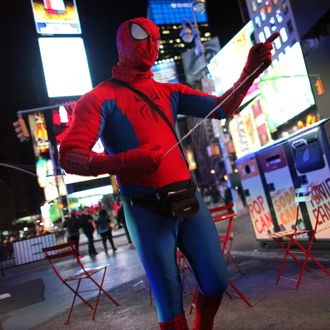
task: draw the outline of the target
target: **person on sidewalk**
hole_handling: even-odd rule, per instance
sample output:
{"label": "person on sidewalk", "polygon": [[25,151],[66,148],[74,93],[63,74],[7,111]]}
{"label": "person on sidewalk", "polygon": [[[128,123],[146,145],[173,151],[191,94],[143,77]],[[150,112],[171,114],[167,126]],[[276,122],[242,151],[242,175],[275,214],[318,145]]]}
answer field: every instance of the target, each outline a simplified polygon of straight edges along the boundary
{"label": "person on sidewalk", "polygon": [[117,215],[117,219],[120,224],[121,224],[124,229],[129,245],[130,244],[132,243],[131,239],[127,226],[124,212],[124,208],[123,205],[121,205],[118,210]]}
{"label": "person on sidewalk", "polygon": [[112,234],[112,229],[110,225],[110,219],[108,214],[106,210],[105,209],[101,209],[95,222],[97,230],[102,239],[102,241],[105,253],[108,254],[107,244],[107,240],[109,240],[111,246],[114,253],[117,249],[114,244]]}
{"label": "person on sidewalk", "polygon": [[[160,329],[189,329],[183,308],[182,287],[176,259],[177,247],[183,252],[195,273],[200,289],[196,303],[196,316],[193,327],[196,330],[209,330],[213,328],[214,317],[220,305],[223,294],[227,287],[227,277],[226,268],[219,241],[217,230],[210,214],[199,192],[196,188],[174,132],[177,115],[189,115],[202,118],[212,112],[212,118],[219,119],[230,117],[238,108],[253,82],[271,63],[271,40],[252,47],[241,75],[233,87],[219,97],[195,90],[183,84],[159,83],[152,79],[151,68],[157,58],[160,41],[159,29],[153,22],[145,18],[135,18],[122,23],[117,31],[117,43],[119,62],[113,67],[112,78],[103,82],[79,99],[75,107],[73,121],[60,146],[60,163],[67,172],[83,175],[116,174],[128,228],[151,285],[156,304]],[[105,154],[93,153],[92,147],[100,136],[105,149]]]}
{"label": "person on sidewalk", "polygon": [[95,229],[94,224],[94,220],[91,214],[90,215],[90,210],[87,206],[83,208],[82,213],[79,218],[79,224],[83,231],[87,239],[88,243],[88,250],[89,256],[94,257],[97,253],[97,252],[94,245],[94,239],[93,234]]}
{"label": "person on sidewalk", "polygon": [[70,216],[66,216],[64,221],[63,223],[63,227],[66,228],[67,237],[67,241],[70,242],[74,242],[78,255],[79,257],[79,237],[80,239],[79,225],[75,210],[70,211]]}
{"label": "person on sidewalk", "polygon": [[118,218],[118,211],[121,206],[122,206],[122,202],[120,201],[120,197],[118,196],[116,196],[114,201],[112,205],[112,213],[114,218],[116,222],[116,228],[118,229],[122,228],[122,224],[120,222]]}

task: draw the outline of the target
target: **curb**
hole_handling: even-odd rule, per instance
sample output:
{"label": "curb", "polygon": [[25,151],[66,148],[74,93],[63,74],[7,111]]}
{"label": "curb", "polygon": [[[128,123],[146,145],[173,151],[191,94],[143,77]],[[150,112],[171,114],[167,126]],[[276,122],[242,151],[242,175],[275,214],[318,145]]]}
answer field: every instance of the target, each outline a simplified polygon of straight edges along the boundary
{"label": "curb", "polygon": [[[282,260],[284,255],[284,251],[265,251],[257,250],[237,251],[233,250],[230,255],[241,258],[246,258],[262,260]],[[313,256],[320,262],[325,264],[330,263],[330,259],[329,257],[325,257],[321,255],[314,251],[313,252]],[[302,253],[297,254],[296,252],[295,256],[296,256],[298,260],[303,261],[304,259],[304,254]],[[288,260],[289,261],[294,261],[289,255]],[[313,261],[309,257],[309,262]]]}

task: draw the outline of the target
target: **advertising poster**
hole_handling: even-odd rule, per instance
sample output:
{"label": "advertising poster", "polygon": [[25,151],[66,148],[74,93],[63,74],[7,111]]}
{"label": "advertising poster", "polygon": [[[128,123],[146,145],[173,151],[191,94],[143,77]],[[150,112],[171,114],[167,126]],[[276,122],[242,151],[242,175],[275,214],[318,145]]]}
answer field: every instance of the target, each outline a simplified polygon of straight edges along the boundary
{"label": "advertising poster", "polygon": [[232,137],[236,156],[238,158],[240,158],[245,155],[252,151],[252,150],[249,149],[249,145],[245,134],[244,129],[242,118],[238,115],[234,115],[233,119],[229,122],[229,130]]}
{"label": "advertising poster", "polygon": [[237,168],[240,176],[243,189],[245,193],[246,200],[248,209],[252,223],[255,234],[257,240],[267,240],[271,239],[271,236],[274,231],[274,224],[266,198],[266,197],[255,158],[252,158],[247,160],[237,161]]}
{"label": "advertising poster", "polygon": [[46,35],[61,34],[81,34],[81,28],[76,4],[75,0],[31,0],[34,17],[37,33]]}
{"label": "advertising poster", "polygon": [[[295,200],[296,192],[293,183],[284,151],[280,146],[271,150],[265,152],[259,155],[266,181],[268,185],[277,221],[280,231],[290,230],[293,229],[296,222],[297,212],[297,205]],[[297,222],[297,229],[303,230],[307,228],[302,217],[301,209],[299,210],[299,216]],[[303,234],[298,238],[303,239],[308,239],[307,234]]]}
{"label": "advertising poster", "polygon": [[49,139],[45,117],[43,113],[37,112],[28,115],[28,117],[31,133],[32,143],[36,160],[36,173],[38,177],[38,183],[41,188],[43,188],[46,201],[51,201],[61,196],[67,195],[66,188],[60,175],[55,175],[56,173],[55,169],[56,165],[54,159],[54,151]]}
{"label": "advertising poster", "polygon": [[266,121],[266,117],[262,108],[259,97],[251,105],[254,117],[255,122],[260,145],[263,146],[267,144],[271,141],[271,135]]}
{"label": "advertising poster", "polygon": [[[320,200],[313,200],[306,202],[307,206],[308,212],[311,222],[313,229],[315,226],[316,218],[319,211],[318,222],[318,226],[316,235],[316,239],[330,239],[330,180],[329,167],[327,166],[320,170],[307,173],[308,182],[310,182],[309,187],[311,187],[314,185],[320,185],[320,190],[319,192],[320,196]],[[317,194],[316,190],[314,193]]]}
{"label": "advertising poster", "polygon": [[268,127],[264,113],[261,106],[260,100],[258,97],[249,104],[238,114],[233,117],[229,124],[229,130],[233,139],[236,154],[237,158],[241,158],[243,156],[247,154],[255,151],[264,145],[268,144],[271,140],[270,132]]}
{"label": "advertising poster", "polygon": [[294,157],[295,168],[299,177],[305,177],[305,183],[300,188],[307,188],[307,191],[314,195],[313,199],[307,198],[306,204],[312,228],[315,228],[317,219],[318,219],[316,234],[316,240],[330,240],[330,189],[329,150],[328,148],[330,140],[330,122],[326,119],[302,130],[289,141],[290,146]]}

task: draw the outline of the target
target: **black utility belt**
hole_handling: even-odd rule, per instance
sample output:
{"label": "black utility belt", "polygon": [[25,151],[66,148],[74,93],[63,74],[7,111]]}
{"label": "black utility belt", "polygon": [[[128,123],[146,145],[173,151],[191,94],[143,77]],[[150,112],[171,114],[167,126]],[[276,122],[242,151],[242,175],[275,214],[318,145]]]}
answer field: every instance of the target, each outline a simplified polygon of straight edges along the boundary
{"label": "black utility belt", "polygon": [[175,217],[181,219],[189,218],[199,210],[199,204],[195,194],[197,190],[197,186],[193,180],[185,180],[168,185],[159,189],[153,193],[147,194],[146,195],[130,197],[125,195],[125,199],[133,206],[137,206],[142,207],[148,210],[166,217]]}

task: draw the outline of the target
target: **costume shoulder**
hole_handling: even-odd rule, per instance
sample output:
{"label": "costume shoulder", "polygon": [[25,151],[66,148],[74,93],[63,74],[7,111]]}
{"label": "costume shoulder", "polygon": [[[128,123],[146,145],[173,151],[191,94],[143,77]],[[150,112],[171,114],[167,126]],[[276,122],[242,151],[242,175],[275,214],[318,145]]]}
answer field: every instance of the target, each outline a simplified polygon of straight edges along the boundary
{"label": "costume shoulder", "polygon": [[108,80],[102,82],[91,90],[85,94],[79,99],[78,103],[85,103],[92,102],[92,104],[96,104],[98,102],[101,106],[104,101],[114,99],[116,90],[116,85],[112,83]]}
{"label": "costume shoulder", "polygon": [[72,119],[73,119],[69,129],[66,132],[61,144],[60,148],[62,155],[67,150],[81,148],[88,150],[94,145],[98,137],[101,125],[102,115],[102,107],[110,102],[106,103],[106,101],[113,99],[115,93],[112,85],[108,81],[104,81],[87,93],[82,96],[77,102],[74,108]]}
{"label": "costume shoulder", "polygon": [[[217,99],[216,96],[206,93],[202,91],[196,90],[187,85],[180,83],[176,83],[172,84],[162,84],[165,88],[169,89],[170,95],[177,105],[177,113],[183,115],[192,116],[202,118],[208,115],[211,110],[215,107]],[[226,116],[220,108],[211,118],[223,118]]]}
{"label": "costume shoulder", "polygon": [[185,84],[181,83],[166,83],[163,85],[166,85],[171,91],[176,92],[183,94],[192,95],[197,95],[207,97],[213,97],[213,96],[204,92],[196,90],[189,86]]}

